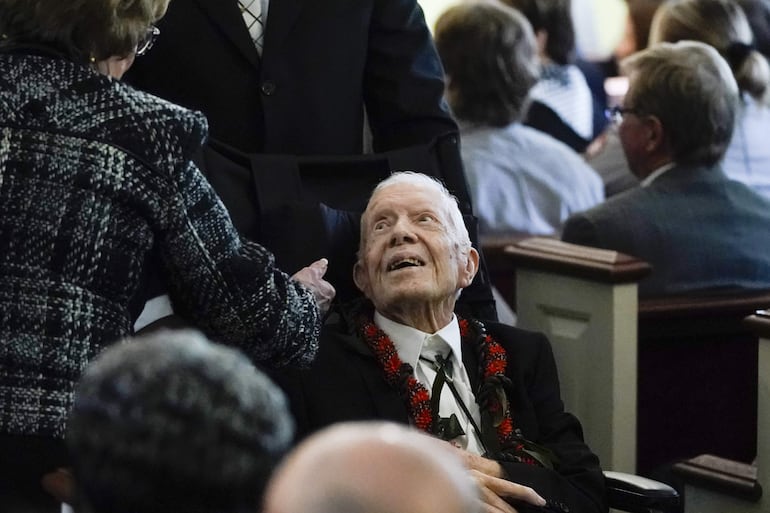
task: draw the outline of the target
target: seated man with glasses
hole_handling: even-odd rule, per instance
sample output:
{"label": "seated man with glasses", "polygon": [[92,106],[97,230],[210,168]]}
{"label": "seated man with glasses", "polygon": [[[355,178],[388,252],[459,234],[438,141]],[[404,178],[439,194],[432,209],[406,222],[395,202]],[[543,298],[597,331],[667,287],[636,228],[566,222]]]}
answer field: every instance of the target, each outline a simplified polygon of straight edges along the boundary
{"label": "seated man with glasses", "polygon": [[631,171],[641,180],[641,186],[618,195],[599,206],[570,218],[565,225],[562,237],[564,241],[620,251],[640,258],[652,264],[653,272],[639,283],[640,297],[655,297],[708,289],[754,289],[770,287],[770,202],[744,184],[728,179],[722,170],[721,163],[733,133],[739,99],[738,87],[727,63],[713,48],[697,42],[682,42],[674,44],[664,43],[635,54],[622,62],[622,69],[630,80],[623,106],[611,112],[618,124],[618,135]]}

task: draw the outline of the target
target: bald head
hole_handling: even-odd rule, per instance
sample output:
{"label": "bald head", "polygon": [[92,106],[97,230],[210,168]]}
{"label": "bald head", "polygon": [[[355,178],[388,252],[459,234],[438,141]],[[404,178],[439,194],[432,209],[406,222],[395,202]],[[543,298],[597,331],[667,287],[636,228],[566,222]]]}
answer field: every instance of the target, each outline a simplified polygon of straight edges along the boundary
{"label": "bald head", "polygon": [[314,435],[298,446],[288,457],[276,473],[268,488],[265,500],[265,513],[436,513],[474,513],[482,511],[476,487],[459,458],[446,443],[400,425],[380,422],[358,422],[337,424]]}

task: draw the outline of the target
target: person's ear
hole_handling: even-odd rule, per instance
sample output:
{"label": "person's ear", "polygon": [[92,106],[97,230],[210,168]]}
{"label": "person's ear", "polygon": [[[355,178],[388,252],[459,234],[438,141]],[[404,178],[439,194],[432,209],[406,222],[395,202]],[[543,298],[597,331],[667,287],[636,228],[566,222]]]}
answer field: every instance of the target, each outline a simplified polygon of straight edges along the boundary
{"label": "person's ear", "polygon": [[645,143],[645,148],[649,153],[659,152],[663,149],[666,143],[665,138],[665,129],[659,118],[653,115],[651,115],[644,118],[644,124],[647,130],[647,140]]}
{"label": "person's ear", "polygon": [[368,298],[369,296],[370,286],[369,277],[367,271],[359,259],[354,265],[353,270],[353,280],[358,289]]}
{"label": "person's ear", "polygon": [[116,56],[112,56],[100,61],[94,61],[93,65],[96,70],[104,75],[109,76],[117,80],[120,80],[134,62],[135,55],[133,53],[124,57]]}
{"label": "person's ear", "polygon": [[468,253],[465,265],[461,271],[459,283],[460,288],[465,288],[471,284],[478,270],[479,262],[479,253],[475,248],[471,247]]}
{"label": "person's ear", "polygon": [[538,55],[542,60],[544,57],[548,57],[546,50],[548,42],[548,32],[544,29],[540,29],[535,32],[535,37],[538,50]]}

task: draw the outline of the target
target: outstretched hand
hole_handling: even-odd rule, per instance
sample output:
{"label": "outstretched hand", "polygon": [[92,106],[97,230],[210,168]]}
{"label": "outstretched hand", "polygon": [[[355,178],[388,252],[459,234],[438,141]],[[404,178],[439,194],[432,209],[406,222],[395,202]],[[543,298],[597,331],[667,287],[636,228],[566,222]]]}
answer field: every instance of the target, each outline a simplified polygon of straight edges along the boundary
{"label": "outstretched hand", "polygon": [[321,312],[325,313],[328,311],[335,296],[336,292],[333,286],[323,278],[328,268],[328,259],[322,258],[303,268],[293,275],[292,279],[301,283],[307,287],[312,291]]}

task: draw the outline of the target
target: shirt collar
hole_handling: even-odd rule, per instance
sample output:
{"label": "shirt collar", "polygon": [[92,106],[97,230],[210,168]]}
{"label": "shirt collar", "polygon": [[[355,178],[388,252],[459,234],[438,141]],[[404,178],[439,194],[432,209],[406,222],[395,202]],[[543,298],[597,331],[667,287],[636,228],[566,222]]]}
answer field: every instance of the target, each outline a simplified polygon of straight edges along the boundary
{"label": "shirt collar", "polygon": [[451,321],[445,326],[433,334],[423,332],[418,329],[390,320],[375,310],[374,319],[375,325],[383,331],[392,341],[401,360],[415,368],[425,342],[427,338],[433,335],[438,336],[446,342],[457,361],[462,363],[461,339],[458,318],[453,314]]}
{"label": "shirt collar", "polygon": [[655,170],[640,182],[641,187],[646,187],[650,185],[654,181],[663,174],[675,166],[675,162],[669,162]]}

